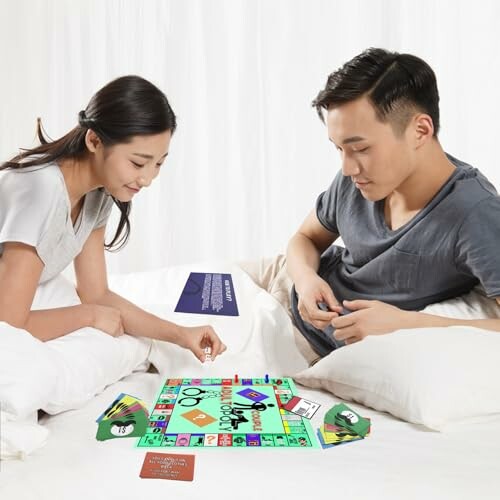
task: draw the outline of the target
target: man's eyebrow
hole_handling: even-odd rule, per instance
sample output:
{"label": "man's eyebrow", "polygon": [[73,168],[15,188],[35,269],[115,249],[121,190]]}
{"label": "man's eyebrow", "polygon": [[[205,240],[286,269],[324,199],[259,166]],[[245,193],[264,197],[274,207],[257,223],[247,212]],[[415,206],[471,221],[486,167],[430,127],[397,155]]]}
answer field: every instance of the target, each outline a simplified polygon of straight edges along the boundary
{"label": "man's eyebrow", "polygon": [[[152,159],[155,157],[152,155],[141,153],[132,153],[133,155],[141,157],[145,159]],[[168,152],[166,152],[161,158],[161,159],[165,158],[168,154]]]}
{"label": "man's eyebrow", "polygon": [[[345,145],[350,143],[362,141],[367,139],[366,138],[361,136],[353,136],[348,138],[347,138],[342,141],[342,144]],[[335,142],[330,138],[328,139],[332,142]]]}

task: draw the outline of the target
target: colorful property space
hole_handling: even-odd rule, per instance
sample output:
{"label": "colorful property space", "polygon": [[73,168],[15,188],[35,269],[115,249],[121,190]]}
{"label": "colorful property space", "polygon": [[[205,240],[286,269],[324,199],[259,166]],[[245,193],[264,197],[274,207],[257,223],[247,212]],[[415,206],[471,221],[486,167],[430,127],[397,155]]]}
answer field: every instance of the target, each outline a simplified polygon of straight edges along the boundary
{"label": "colorful property space", "polygon": [[318,447],[310,422],[301,416],[287,411],[283,407],[296,393],[296,387],[290,378],[272,379],[267,378],[239,379],[167,379],[159,394],[155,405],[151,412],[148,431],[138,442],[138,447],[280,447],[313,448]]}

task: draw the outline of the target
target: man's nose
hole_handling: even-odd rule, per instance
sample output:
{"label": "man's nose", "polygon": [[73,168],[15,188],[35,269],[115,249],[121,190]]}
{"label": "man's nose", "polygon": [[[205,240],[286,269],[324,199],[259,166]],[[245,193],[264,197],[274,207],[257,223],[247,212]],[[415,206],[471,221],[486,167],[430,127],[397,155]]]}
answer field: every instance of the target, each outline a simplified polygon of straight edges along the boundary
{"label": "man's nose", "polygon": [[345,176],[355,176],[359,174],[360,173],[360,169],[355,159],[349,156],[344,154],[342,158],[342,174]]}

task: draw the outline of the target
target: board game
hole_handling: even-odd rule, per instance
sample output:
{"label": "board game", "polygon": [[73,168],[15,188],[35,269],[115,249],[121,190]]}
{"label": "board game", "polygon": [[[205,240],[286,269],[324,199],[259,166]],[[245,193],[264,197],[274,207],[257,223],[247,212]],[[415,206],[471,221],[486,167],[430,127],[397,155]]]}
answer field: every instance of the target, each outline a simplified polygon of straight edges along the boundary
{"label": "board game", "polygon": [[317,440],[309,421],[301,416],[287,411],[283,407],[296,393],[295,385],[290,378],[271,378],[198,379],[167,379],[161,389],[150,414],[147,432],[138,442],[137,447],[277,447],[318,448]]}

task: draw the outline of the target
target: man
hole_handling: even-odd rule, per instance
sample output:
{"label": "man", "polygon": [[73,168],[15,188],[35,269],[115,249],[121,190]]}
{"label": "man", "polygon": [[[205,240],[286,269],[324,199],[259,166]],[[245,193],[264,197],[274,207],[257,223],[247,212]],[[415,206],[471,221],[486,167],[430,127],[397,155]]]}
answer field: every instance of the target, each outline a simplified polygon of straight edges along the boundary
{"label": "man", "polygon": [[[460,320],[417,312],[427,305],[466,293],[478,284],[500,304],[500,198],[491,183],[477,170],[445,153],[438,140],[439,122],[439,97],[434,73],[427,63],[415,56],[369,48],[330,75],[325,88],[312,103],[327,126],[329,139],[341,154],[342,168],[329,188],[319,196],[315,207],[289,242],[287,253],[287,268],[294,285],[291,294],[291,310],[297,327],[317,354],[324,356],[339,346],[359,341],[368,335],[383,334],[405,328],[464,325],[500,331],[500,319]],[[332,244],[340,235],[346,248]]]}

